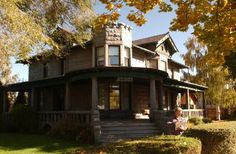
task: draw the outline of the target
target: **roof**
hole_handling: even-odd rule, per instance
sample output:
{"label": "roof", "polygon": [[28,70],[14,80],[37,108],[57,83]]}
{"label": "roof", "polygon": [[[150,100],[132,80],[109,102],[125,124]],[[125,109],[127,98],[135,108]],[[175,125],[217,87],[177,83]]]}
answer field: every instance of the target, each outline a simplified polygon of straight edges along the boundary
{"label": "roof", "polygon": [[167,78],[165,78],[164,81],[164,85],[168,87],[171,87],[181,89],[187,89],[197,91],[203,91],[207,89],[208,89],[208,87],[198,84],[184,81],[180,81],[175,79]]}
{"label": "roof", "polygon": [[[28,64],[34,61],[43,60],[44,60],[51,57],[52,56],[57,56],[52,52],[50,51],[52,50],[48,51],[29,57],[31,58],[18,60],[17,59],[16,63]],[[81,45],[76,45],[72,46],[69,48],[69,52],[76,48],[82,47],[86,47],[92,45],[92,41],[87,41],[83,46]],[[63,57],[64,55],[60,56],[62,57],[58,56],[56,57],[60,58],[65,58]],[[68,54],[64,54],[66,55]]]}
{"label": "roof", "polygon": [[100,78],[111,77],[126,77],[147,78],[156,78],[154,79],[167,78],[168,76],[169,75],[165,72],[160,70],[154,69],[141,68],[135,67],[136,68],[130,67],[99,67],[97,68],[92,68],[81,70],[70,72],[68,73],[63,76],[53,78],[49,78],[40,80],[24,82],[12,84],[8,85],[0,86],[0,90],[20,91],[31,91],[32,88],[39,87],[45,87],[64,84],[68,81],[72,82],[75,81],[83,79],[90,79],[90,78],[95,76]]}
{"label": "roof", "polygon": [[146,53],[156,54],[156,52],[150,50],[137,45],[133,44],[132,43],[132,47],[134,47],[143,51],[148,52]]}
{"label": "roof", "polygon": [[182,69],[186,68],[189,68],[189,66],[187,66],[178,62],[176,62],[176,61],[172,59],[168,59],[169,62],[174,64],[178,66],[180,67],[178,68],[184,68]]}
{"label": "roof", "polygon": [[156,48],[157,48],[164,42],[168,44],[169,44],[170,48],[171,48],[170,53],[172,56],[175,52],[179,52],[174,42],[169,33],[168,31],[167,33],[153,36],[151,37],[144,38],[133,41],[133,44],[141,46],[148,44],[154,44],[152,43],[156,44]]}
{"label": "roof", "polygon": [[144,38],[136,40],[133,41],[133,44],[138,45],[142,45],[152,43],[156,42],[154,43],[156,43],[166,36],[168,33],[166,33],[164,34],[157,35],[150,37]]}

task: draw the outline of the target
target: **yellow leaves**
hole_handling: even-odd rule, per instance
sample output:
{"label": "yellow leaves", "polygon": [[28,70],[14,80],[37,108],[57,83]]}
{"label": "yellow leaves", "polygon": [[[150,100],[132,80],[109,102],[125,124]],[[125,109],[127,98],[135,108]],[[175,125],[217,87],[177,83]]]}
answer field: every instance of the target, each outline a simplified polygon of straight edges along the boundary
{"label": "yellow leaves", "polygon": [[106,6],[106,10],[107,8],[110,12],[113,8],[114,10],[114,5],[112,3],[108,3]]}
{"label": "yellow leaves", "polygon": [[[117,14],[120,14],[117,12],[125,6],[133,8],[132,11],[129,12],[127,16],[127,19],[135,23],[137,24],[135,25],[141,26],[146,23],[147,19],[146,21],[145,14],[146,14],[157,6],[159,6],[160,10],[164,12],[172,11],[171,10],[171,9],[170,5],[169,5],[162,0],[101,0],[99,1],[107,6],[104,7],[110,12],[106,13],[105,13],[106,15],[111,14],[115,13],[114,12],[118,13],[114,15],[113,14],[113,19],[115,19],[119,16]],[[103,14],[100,16],[104,16],[105,15]],[[102,21],[103,21],[107,21],[103,19]],[[98,23],[99,25],[102,23]],[[101,17],[103,18],[105,17]],[[118,18],[116,19],[118,20]],[[106,23],[108,22],[104,22]],[[134,12],[136,13],[133,13]]]}
{"label": "yellow leaves", "polygon": [[134,22],[135,23],[137,24],[135,25],[141,26],[146,23],[147,20],[145,18],[143,14],[139,14],[138,12],[134,13],[129,13],[127,17],[128,20],[129,18],[129,20]]}

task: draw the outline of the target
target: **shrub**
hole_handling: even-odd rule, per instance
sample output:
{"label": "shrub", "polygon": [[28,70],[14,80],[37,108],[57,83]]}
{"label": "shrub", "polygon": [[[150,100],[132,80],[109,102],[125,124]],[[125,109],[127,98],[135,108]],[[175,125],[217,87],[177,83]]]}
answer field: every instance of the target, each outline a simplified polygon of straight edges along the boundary
{"label": "shrub", "polygon": [[30,106],[22,104],[16,104],[12,109],[9,115],[13,123],[16,130],[16,131],[23,132],[34,132],[36,131],[38,127],[37,122],[38,122],[37,118],[37,114],[34,112],[33,111]]}
{"label": "shrub", "polygon": [[69,140],[73,140],[79,143],[84,144],[88,144],[92,143],[92,135],[90,127],[86,126],[84,126],[80,125],[78,121],[70,119],[71,118],[66,118],[58,122],[54,125],[49,133],[50,134],[54,136]]}
{"label": "shrub", "polygon": [[212,123],[212,120],[209,118],[204,118],[201,120],[205,123]]}
{"label": "shrub", "polygon": [[191,118],[188,120],[189,122],[195,124],[193,125],[198,125],[202,123],[202,119],[197,117],[193,117],[195,118]]}
{"label": "shrub", "polygon": [[217,122],[219,123],[214,123],[197,126],[194,127],[185,132],[185,135],[189,137],[195,137],[201,140],[202,144],[202,153],[204,154],[208,154],[212,153],[217,154],[232,154],[236,153],[236,129],[235,131],[236,126],[236,122]]}
{"label": "shrub", "polygon": [[144,138],[139,140],[128,141],[106,145],[91,148],[87,148],[81,149],[75,153],[93,153],[122,154],[136,153],[143,154],[155,153],[162,154],[181,154],[179,153],[186,154],[200,154],[201,152],[201,142],[197,139],[178,136],[174,136],[168,135],[170,136],[160,136]]}

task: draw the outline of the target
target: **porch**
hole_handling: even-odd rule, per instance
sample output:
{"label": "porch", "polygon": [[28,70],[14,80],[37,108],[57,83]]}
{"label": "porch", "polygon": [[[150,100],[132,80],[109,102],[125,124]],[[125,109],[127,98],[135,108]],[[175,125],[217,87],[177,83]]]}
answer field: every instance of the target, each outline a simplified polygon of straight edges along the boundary
{"label": "porch", "polygon": [[[101,125],[104,120],[135,120],[136,118],[135,114],[139,114],[141,113],[149,117],[149,122],[154,122],[159,130],[161,126],[159,123],[161,115],[156,114],[156,111],[161,112],[172,111],[178,104],[178,99],[179,93],[186,93],[186,100],[185,104],[189,104],[187,100],[189,100],[189,92],[194,92],[196,89],[204,95],[203,91],[205,87],[185,83],[173,80],[166,80],[167,76],[165,72],[152,69],[134,68],[97,68],[72,73],[60,78],[42,80],[11,85],[4,87],[1,91],[1,101],[3,109],[1,112],[5,113],[9,111],[9,105],[7,101],[7,92],[11,91],[18,92],[27,92],[29,96],[28,101],[34,110],[38,113],[39,121],[42,127],[46,125],[52,125],[65,118],[77,119],[80,124],[90,126],[93,130],[95,141],[99,141],[102,134]],[[187,105],[186,112],[184,109],[184,116],[195,115],[202,115],[203,110],[192,110],[190,105]]]}

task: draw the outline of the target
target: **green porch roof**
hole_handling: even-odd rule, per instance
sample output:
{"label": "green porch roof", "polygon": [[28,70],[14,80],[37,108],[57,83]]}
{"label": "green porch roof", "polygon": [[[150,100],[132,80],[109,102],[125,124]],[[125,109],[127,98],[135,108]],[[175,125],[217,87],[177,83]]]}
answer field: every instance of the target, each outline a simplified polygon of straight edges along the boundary
{"label": "green porch roof", "polygon": [[164,82],[164,86],[171,87],[179,89],[187,89],[197,91],[203,91],[207,89],[208,87],[194,83],[182,81],[174,80],[176,79],[165,78],[163,82]]}
{"label": "green porch roof", "polygon": [[38,87],[47,87],[56,85],[65,84],[67,80],[68,81],[71,82],[84,79],[88,79],[94,77],[104,78],[107,77],[131,77],[149,79],[149,78],[158,79],[162,79],[167,77],[168,75],[166,72],[154,69],[141,68],[121,67],[100,67],[98,68],[93,68],[70,72],[61,77],[51,78],[33,81],[24,82],[12,84],[4,86],[1,86],[0,89],[3,89],[13,91],[30,91],[33,87],[37,88]]}
{"label": "green porch roof", "polygon": [[42,87],[46,87],[64,84],[68,81],[73,82],[78,80],[87,79],[94,77],[102,78],[111,77],[130,77],[148,79],[152,79],[163,80],[163,82],[164,86],[176,88],[181,89],[191,89],[197,91],[202,91],[206,89],[207,89],[207,87],[200,85],[188,82],[179,81],[174,79],[169,78],[167,73],[156,69],[146,68],[123,67],[99,67],[97,68],[93,68],[76,71],[70,72],[61,77],[51,78],[33,81],[31,81],[19,83],[3,86],[0,87],[0,90],[3,89],[11,91],[31,91],[32,88]]}

